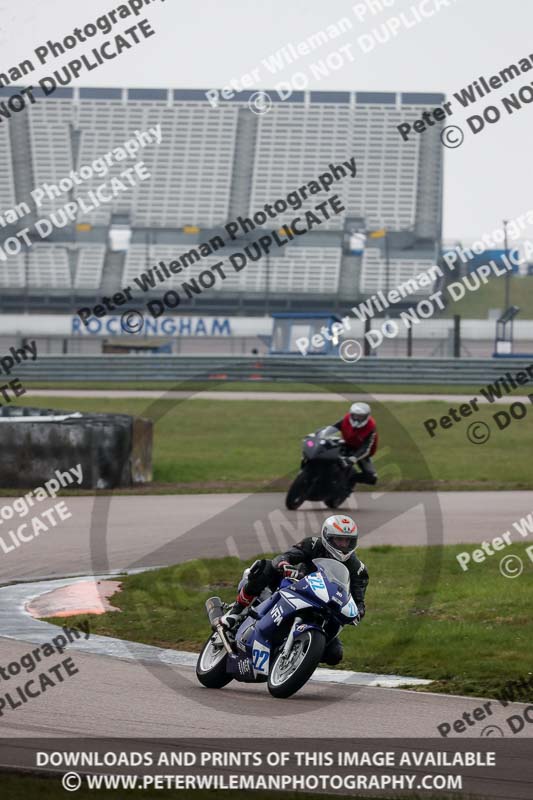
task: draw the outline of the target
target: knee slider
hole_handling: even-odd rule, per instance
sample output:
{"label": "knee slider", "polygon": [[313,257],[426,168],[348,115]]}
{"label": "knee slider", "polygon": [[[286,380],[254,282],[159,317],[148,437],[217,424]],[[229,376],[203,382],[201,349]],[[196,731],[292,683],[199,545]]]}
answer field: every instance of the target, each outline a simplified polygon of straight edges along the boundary
{"label": "knee slider", "polygon": [[250,568],[248,575],[249,579],[251,576],[252,578],[259,575],[263,573],[266,562],[266,559],[259,559],[254,562]]}
{"label": "knee slider", "polygon": [[343,649],[340,640],[336,639],[332,642],[326,646],[323,657],[323,662],[330,666],[336,665],[340,663],[343,657]]}
{"label": "knee slider", "polygon": [[269,561],[262,559],[255,562],[252,566],[248,575],[247,582],[247,591],[255,595],[260,594],[263,589],[267,586],[270,580],[269,566],[272,569]]}
{"label": "knee slider", "polygon": [[339,664],[342,660],[342,652],[340,655],[328,656],[325,658],[323,663],[327,664],[329,666],[334,666]]}

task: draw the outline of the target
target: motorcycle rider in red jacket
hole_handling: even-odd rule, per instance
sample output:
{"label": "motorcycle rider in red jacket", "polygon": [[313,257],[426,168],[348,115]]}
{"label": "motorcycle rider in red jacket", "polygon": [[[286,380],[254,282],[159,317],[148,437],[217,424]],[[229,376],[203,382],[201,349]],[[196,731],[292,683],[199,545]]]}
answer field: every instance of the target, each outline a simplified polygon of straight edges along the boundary
{"label": "motorcycle rider in red jacket", "polygon": [[[340,431],[344,440],[348,453],[347,460],[353,464],[354,468],[351,486],[352,491],[356,483],[363,483],[373,485],[377,483],[377,474],[371,460],[377,449],[378,437],[376,422],[371,415],[371,408],[367,403],[357,402],[352,404],[348,413],[340,420],[332,426]],[[355,469],[356,464],[359,470]]]}

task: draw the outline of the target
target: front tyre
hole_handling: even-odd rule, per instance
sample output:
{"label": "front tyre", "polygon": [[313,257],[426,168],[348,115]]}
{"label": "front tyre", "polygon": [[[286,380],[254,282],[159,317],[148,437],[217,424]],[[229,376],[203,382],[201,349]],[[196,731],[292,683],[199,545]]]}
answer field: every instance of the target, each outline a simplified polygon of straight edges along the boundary
{"label": "front tyre", "polygon": [[287,698],[297,692],[309,679],[321,660],[325,648],[326,640],[324,633],[316,629],[306,631],[295,639],[291,652],[287,659],[284,658],[281,650],[277,653],[271,666],[268,681],[268,688],[271,695],[278,698]]}
{"label": "front tyre", "polygon": [[288,491],[286,498],[286,506],[288,510],[295,510],[299,508],[306,499],[307,486],[308,482],[304,472],[300,472],[295,478]]}
{"label": "front tyre", "polygon": [[324,500],[325,505],[329,508],[334,509],[338,508],[340,506],[345,502],[349,495],[343,494],[342,495],[334,496],[328,498]]}
{"label": "front tyre", "polygon": [[197,677],[201,684],[208,688],[222,688],[232,680],[232,676],[227,674],[227,651],[220,642],[216,634],[212,634],[204,646],[197,661],[196,672]]}

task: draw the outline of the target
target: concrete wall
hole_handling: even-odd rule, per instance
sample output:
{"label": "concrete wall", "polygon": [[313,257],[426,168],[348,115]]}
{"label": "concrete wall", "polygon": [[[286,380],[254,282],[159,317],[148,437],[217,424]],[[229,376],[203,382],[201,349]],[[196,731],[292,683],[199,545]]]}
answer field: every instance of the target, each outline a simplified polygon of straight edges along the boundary
{"label": "concrete wall", "polygon": [[[64,473],[81,463],[83,471],[82,489],[109,489],[152,481],[152,453],[153,425],[150,420],[123,415],[101,414],[90,413],[62,421],[54,420],[75,412],[67,412],[10,406],[0,408],[0,437],[2,444],[2,457],[0,461],[0,486],[4,488],[36,488],[54,476],[56,469]],[[31,421],[34,416],[49,417],[50,421]]]}

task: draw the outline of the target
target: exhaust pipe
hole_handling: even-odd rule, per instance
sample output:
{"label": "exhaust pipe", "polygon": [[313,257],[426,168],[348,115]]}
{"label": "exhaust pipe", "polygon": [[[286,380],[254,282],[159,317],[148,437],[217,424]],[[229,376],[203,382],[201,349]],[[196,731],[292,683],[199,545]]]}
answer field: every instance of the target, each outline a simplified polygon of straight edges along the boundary
{"label": "exhaust pipe", "polygon": [[220,619],[223,615],[224,611],[222,602],[219,597],[212,597],[207,600],[205,605],[209,620],[213,630],[217,633],[221,640],[224,647],[229,654],[233,654],[234,652],[233,648],[227,638],[224,628],[220,623]]}
{"label": "exhaust pipe", "polygon": [[219,597],[211,597],[206,601],[205,606],[210,623],[214,628],[221,617],[222,617],[224,612],[222,602]]}

